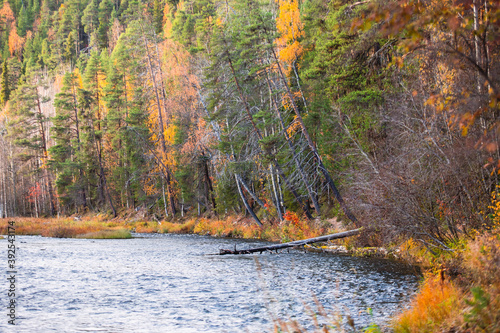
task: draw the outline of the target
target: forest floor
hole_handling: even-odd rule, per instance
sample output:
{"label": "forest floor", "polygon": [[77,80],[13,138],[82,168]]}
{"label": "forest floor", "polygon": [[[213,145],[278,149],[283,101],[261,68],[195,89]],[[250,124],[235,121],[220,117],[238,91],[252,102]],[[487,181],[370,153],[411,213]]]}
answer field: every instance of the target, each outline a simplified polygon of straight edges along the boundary
{"label": "forest floor", "polygon": [[[323,251],[362,256],[371,256],[395,258],[419,266],[425,272],[418,292],[405,311],[394,318],[391,323],[391,329],[397,332],[500,332],[500,226],[485,232],[477,233],[474,237],[464,238],[457,242],[450,251],[429,252],[420,243],[410,239],[403,240],[397,244],[389,244],[381,248],[365,248],[357,246],[357,236],[332,241],[326,246],[308,248],[313,251]],[[40,235],[48,237],[73,238],[131,238],[131,232],[144,233],[193,233],[221,237],[248,238],[282,242],[315,237],[346,230],[342,224],[333,219],[323,221],[317,220],[305,222],[292,213],[285,215],[285,219],[280,223],[268,224],[261,228],[244,216],[230,216],[224,219],[193,217],[186,217],[176,222],[160,221],[152,221],[139,212],[127,212],[115,219],[103,214],[91,214],[61,218],[18,218],[0,219],[0,235],[7,234],[8,221],[15,221],[16,235]],[[295,323],[276,323],[277,331],[284,332],[296,331]],[[375,325],[365,332],[379,332],[380,328]],[[318,331],[324,332],[324,327],[318,327]]]}

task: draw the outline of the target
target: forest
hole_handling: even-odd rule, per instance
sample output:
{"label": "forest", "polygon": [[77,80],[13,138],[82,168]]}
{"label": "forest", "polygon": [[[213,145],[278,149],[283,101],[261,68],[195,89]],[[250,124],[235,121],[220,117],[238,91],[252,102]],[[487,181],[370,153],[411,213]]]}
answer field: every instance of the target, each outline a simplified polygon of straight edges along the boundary
{"label": "forest", "polygon": [[115,216],[125,210],[144,209],[160,220],[193,215],[211,217],[235,213],[248,214],[257,225],[280,222],[289,212],[308,220],[336,218],[345,223],[377,232],[375,236],[364,241],[376,246],[402,235],[418,239],[429,248],[448,249],[449,243],[476,230],[488,230],[494,223],[491,196],[498,193],[500,166],[499,134],[500,128],[500,3],[495,0],[329,0],[144,0],[5,0],[0,11],[0,50],[2,59],[0,85],[0,217],[26,216],[43,217],[102,212]]}

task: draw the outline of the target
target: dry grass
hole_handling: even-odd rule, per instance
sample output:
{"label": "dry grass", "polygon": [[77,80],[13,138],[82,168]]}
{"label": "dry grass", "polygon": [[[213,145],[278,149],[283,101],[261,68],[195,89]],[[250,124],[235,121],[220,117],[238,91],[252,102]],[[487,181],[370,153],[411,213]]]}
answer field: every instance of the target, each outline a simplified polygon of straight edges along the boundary
{"label": "dry grass", "polygon": [[118,229],[112,230],[103,230],[95,232],[93,232],[81,235],[77,235],[77,238],[94,239],[127,239],[132,238],[130,231],[122,228]]}
{"label": "dry grass", "polygon": [[7,221],[14,221],[16,233],[18,235],[41,235],[46,237],[69,238],[75,237],[79,235],[106,229],[107,228],[103,223],[96,221],[76,221],[68,218],[60,219],[16,218],[9,219],[0,219],[0,234],[7,234]]}
{"label": "dry grass", "polygon": [[[122,217],[114,218],[103,214],[93,215],[89,214],[84,216],[63,218],[58,219],[18,218],[0,220],[0,234],[7,234],[7,221],[15,220],[16,224],[16,235],[40,235],[48,237],[68,238],[81,237],[101,237],[108,238],[108,234],[98,233],[107,230],[114,230],[120,228],[139,233],[192,233],[222,237],[227,237],[251,239],[259,239],[280,242],[286,242],[314,237],[339,231],[331,225],[326,226],[317,221],[309,221],[301,219],[294,213],[287,213],[284,220],[279,223],[266,222],[263,227],[259,227],[252,219],[237,215],[228,216],[222,219],[213,219],[190,217],[175,222],[163,221],[159,222],[142,220],[135,217],[128,219]],[[336,240],[337,244],[346,244],[353,239]]]}
{"label": "dry grass", "polygon": [[[223,237],[262,239],[272,241],[279,241],[284,242],[318,236],[331,231],[324,228],[319,228],[307,221],[302,220],[292,213],[288,213],[283,222],[274,224],[266,223],[262,228],[256,225],[252,220],[239,216],[229,216],[223,219],[189,218],[179,222],[132,220],[114,219],[108,220],[106,215],[89,215],[77,218],[46,219],[30,218],[20,218],[8,219],[16,221],[16,235],[40,235],[49,237],[70,238],[112,229],[122,228],[139,233],[193,233]],[[7,218],[4,223],[0,223],[0,234],[7,234]]]}
{"label": "dry grass", "polygon": [[[442,270],[436,270],[437,266],[434,262],[434,273],[429,273],[416,296],[410,303],[410,308],[395,318],[393,329],[397,332],[436,332],[440,331],[459,332],[500,332],[500,235],[497,228],[489,232],[478,236],[473,240],[469,240],[461,251],[456,251],[454,255],[441,262]],[[419,251],[412,247],[413,255]]]}
{"label": "dry grass", "polygon": [[410,309],[404,312],[395,319],[394,332],[406,332],[410,333],[425,332],[434,332],[441,331],[446,322],[453,318],[458,307],[461,296],[461,292],[452,282],[447,279],[441,279],[441,277],[432,275],[426,278],[417,295],[410,303]]}
{"label": "dry grass", "polygon": [[134,226],[135,232],[140,233],[158,233],[160,230],[158,222],[154,221],[144,221],[146,222],[142,222],[132,223],[127,226],[131,227]]}
{"label": "dry grass", "polygon": [[180,234],[193,233],[194,229],[197,223],[197,219],[191,218],[193,219],[188,219],[186,222],[182,223],[162,222],[161,227],[162,232],[165,233],[182,233]]}
{"label": "dry grass", "polygon": [[14,221],[15,225],[16,235],[40,235],[45,237],[66,238],[73,238],[85,235],[84,239],[88,237],[109,238],[127,238],[125,234],[121,230],[128,232],[127,230],[115,223],[110,223],[98,220],[76,220],[69,218],[58,219],[18,218],[11,218],[7,219],[0,219],[0,234],[7,234],[8,221]]}
{"label": "dry grass", "polygon": [[496,228],[493,233],[484,234],[478,237],[473,241],[469,243],[463,257],[462,269],[464,273],[462,279],[473,282],[469,285],[466,285],[469,289],[468,297],[464,300],[463,309],[464,314],[463,319],[463,326],[467,331],[478,332],[500,332],[500,234]]}

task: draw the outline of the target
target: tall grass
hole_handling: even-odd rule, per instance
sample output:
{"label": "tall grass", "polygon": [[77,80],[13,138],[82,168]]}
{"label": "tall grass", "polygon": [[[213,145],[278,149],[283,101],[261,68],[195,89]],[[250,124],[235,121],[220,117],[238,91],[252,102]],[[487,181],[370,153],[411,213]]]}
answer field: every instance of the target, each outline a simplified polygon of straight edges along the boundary
{"label": "tall grass", "polygon": [[130,231],[122,228],[114,230],[104,230],[78,235],[77,238],[94,239],[127,239],[132,238]]}
{"label": "tall grass", "polygon": [[435,262],[432,268],[435,273],[428,273],[415,298],[411,301],[407,310],[395,318],[393,325],[394,332],[500,332],[500,236],[499,229],[492,229],[491,231],[481,235],[476,235],[476,239],[463,240],[464,245],[439,263],[440,269]]}
{"label": "tall grass", "polygon": [[[77,221],[69,218],[61,219],[15,218],[10,219],[0,219],[0,234],[7,234],[8,221],[14,221],[15,223],[16,235],[40,235],[45,237],[66,238],[74,238],[83,235],[90,235],[105,231],[110,232],[110,236],[114,232],[116,232],[115,227],[109,227],[106,222],[95,220],[91,220]],[[125,235],[121,234],[122,238],[126,238]]]}
{"label": "tall grass", "polygon": [[421,332],[434,332],[441,331],[442,327],[447,321],[452,319],[455,310],[458,306],[461,293],[453,283],[447,279],[441,279],[440,276],[428,276],[424,282],[415,298],[411,301],[409,309],[398,316],[395,321],[394,326],[394,332],[414,333]]}
{"label": "tall grass", "polygon": [[179,233],[184,234],[189,233],[193,233],[196,226],[198,222],[197,219],[192,218],[185,221],[187,222],[181,223],[176,223],[168,222],[166,221],[161,223],[161,229],[163,233]]}

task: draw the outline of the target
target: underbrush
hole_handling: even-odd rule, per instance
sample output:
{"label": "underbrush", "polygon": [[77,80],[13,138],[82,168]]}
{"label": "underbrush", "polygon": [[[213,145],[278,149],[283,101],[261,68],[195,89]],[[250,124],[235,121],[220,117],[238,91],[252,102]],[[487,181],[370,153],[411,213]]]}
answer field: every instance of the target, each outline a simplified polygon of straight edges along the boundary
{"label": "underbrush", "polygon": [[395,332],[429,332],[440,331],[447,321],[453,318],[453,312],[458,307],[461,294],[460,290],[448,279],[443,279],[439,276],[432,275],[427,277],[420,288],[419,292],[410,304],[410,309],[402,313],[395,319],[394,328]]}
{"label": "underbrush", "polygon": [[197,223],[197,220],[192,218],[193,219],[189,219],[184,223],[183,223],[162,222],[161,229],[163,233],[178,233],[182,234],[193,233],[195,227]]}
{"label": "underbrush", "polygon": [[416,243],[412,240],[406,240],[400,248],[401,255],[407,260],[416,261],[429,268],[429,272],[418,293],[412,301],[409,309],[405,311],[394,320],[393,325],[395,332],[433,332],[437,331],[458,332],[500,332],[500,195],[499,191],[493,191],[490,208],[492,213],[485,217],[488,221],[484,230],[471,232],[468,237],[464,237],[452,244],[451,251],[431,255],[423,246]]}
{"label": "underbrush", "polygon": [[223,237],[228,237],[252,239],[259,239],[271,241],[288,242],[295,240],[310,238],[334,232],[333,228],[330,228],[314,224],[316,223],[300,219],[295,213],[287,212],[284,217],[283,221],[276,223],[267,223],[261,228],[251,220],[236,216],[231,216],[224,219],[200,219],[192,231],[195,233]]}
{"label": "underbrush", "polygon": [[[394,319],[393,328],[395,332],[500,332],[500,234],[497,228],[464,243],[463,248],[458,248],[451,254],[435,258],[416,296],[410,303],[410,307]],[[417,246],[413,245],[412,256],[419,251]],[[423,255],[426,263],[430,262],[429,258]]]}

